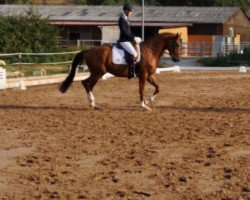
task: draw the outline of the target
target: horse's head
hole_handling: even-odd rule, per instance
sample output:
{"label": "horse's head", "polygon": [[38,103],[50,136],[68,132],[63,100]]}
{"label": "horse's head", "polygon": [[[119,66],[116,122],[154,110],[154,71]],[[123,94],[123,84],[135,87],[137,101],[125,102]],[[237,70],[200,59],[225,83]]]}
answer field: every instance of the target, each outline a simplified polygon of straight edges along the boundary
{"label": "horse's head", "polygon": [[176,35],[172,35],[168,37],[167,38],[165,49],[167,49],[168,50],[173,62],[179,62],[180,60],[180,42],[181,38],[179,34],[177,33]]}
{"label": "horse's head", "polygon": [[152,50],[157,53],[154,55],[158,55],[159,57],[163,54],[165,50],[168,50],[168,52],[174,62],[179,62],[180,60],[180,49],[181,39],[180,34],[166,33],[161,33],[151,38],[149,38],[142,44],[147,48],[152,49]]}

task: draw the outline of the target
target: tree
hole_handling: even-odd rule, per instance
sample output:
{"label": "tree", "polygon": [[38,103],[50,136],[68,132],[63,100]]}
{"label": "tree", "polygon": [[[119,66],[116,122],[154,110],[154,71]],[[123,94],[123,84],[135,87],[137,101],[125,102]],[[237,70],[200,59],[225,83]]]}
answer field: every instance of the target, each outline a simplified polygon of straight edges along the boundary
{"label": "tree", "polygon": [[[81,4],[85,5],[83,4],[92,5],[122,5],[127,2],[128,2],[132,4],[140,5],[142,4],[142,0],[129,0],[131,1],[125,0],[75,0],[76,4]],[[158,5],[160,4],[156,1],[158,0],[145,0],[145,4],[150,5]]]}
{"label": "tree", "polygon": [[30,1],[28,0],[5,0],[4,2],[7,4],[26,4]]}
{"label": "tree", "polygon": [[103,4],[105,0],[86,0],[87,4],[90,5],[102,5]]}
{"label": "tree", "polygon": [[192,0],[191,2],[190,0],[190,5],[199,6],[215,6],[216,0]]}
{"label": "tree", "polygon": [[76,0],[75,3],[78,4],[86,4],[86,0]]}
{"label": "tree", "polygon": [[32,9],[30,9],[26,15],[14,16],[3,17],[2,15],[0,18],[0,38],[1,36],[0,43],[0,52],[8,53],[11,52],[52,52],[57,50],[57,43],[58,31],[56,27],[50,24],[48,19],[41,18],[41,15]]}
{"label": "tree", "polygon": [[246,11],[248,11],[250,8],[250,1],[248,0],[177,0],[179,1],[173,0],[157,0],[159,4],[166,6],[237,6],[242,8]]}
{"label": "tree", "polygon": [[242,8],[243,10],[248,11],[250,10],[250,1],[248,0],[216,0],[216,5],[219,6],[237,6]]}
{"label": "tree", "polygon": [[[145,5],[149,5],[170,6],[237,6],[242,8],[246,11],[250,11],[250,0],[143,0],[145,1]],[[132,3],[133,4],[141,5],[142,4],[142,0],[74,0],[75,4],[88,5],[122,5],[126,2]],[[12,4],[25,4],[29,3],[29,0],[0,0],[0,4],[5,4],[3,3]]]}

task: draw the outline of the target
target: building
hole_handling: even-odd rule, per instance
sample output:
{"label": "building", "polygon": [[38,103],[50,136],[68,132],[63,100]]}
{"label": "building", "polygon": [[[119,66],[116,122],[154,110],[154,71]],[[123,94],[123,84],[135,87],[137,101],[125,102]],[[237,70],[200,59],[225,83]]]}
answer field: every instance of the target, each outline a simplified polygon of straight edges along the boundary
{"label": "building", "polygon": [[[177,32],[182,33],[182,39],[183,43],[192,42],[229,42],[250,41],[250,23],[248,18],[241,8],[233,7],[164,7],[150,6],[145,8],[145,39],[159,32]],[[76,41],[80,42],[84,40],[100,41],[105,42],[114,42],[118,39],[119,33],[117,22],[119,16],[122,11],[122,6],[91,6],[69,5],[60,5],[54,6],[40,5],[38,6],[34,6],[44,17],[48,17],[53,24],[61,29],[61,37],[69,44],[76,44]],[[13,15],[23,13],[30,7],[26,5],[2,5],[0,8],[0,15]],[[138,36],[141,36],[142,18],[142,8],[137,6],[131,19],[133,30]],[[215,46],[210,48],[217,48],[219,52],[220,47]]]}

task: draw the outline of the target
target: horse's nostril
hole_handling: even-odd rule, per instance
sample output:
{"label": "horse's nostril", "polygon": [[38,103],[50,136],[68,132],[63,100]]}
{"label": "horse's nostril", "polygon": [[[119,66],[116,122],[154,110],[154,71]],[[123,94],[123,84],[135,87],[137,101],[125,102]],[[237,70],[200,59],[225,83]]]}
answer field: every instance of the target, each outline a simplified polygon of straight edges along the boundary
{"label": "horse's nostril", "polygon": [[175,57],[172,57],[172,61],[175,62],[180,62],[180,59]]}

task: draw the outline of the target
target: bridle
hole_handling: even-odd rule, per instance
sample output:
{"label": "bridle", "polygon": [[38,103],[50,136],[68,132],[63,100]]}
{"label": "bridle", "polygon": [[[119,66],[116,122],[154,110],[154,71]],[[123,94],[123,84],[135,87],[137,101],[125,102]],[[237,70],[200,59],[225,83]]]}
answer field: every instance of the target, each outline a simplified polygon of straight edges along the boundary
{"label": "bridle", "polygon": [[[171,56],[172,57],[173,57],[169,52],[167,49],[165,49],[162,54],[167,54]],[[149,48],[155,51],[158,51],[158,49],[152,46],[146,46]]]}
{"label": "bridle", "polygon": [[[166,49],[162,51],[164,52],[160,53],[162,54],[160,55],[165,54],[171,55],[170,56],[172,59],[172,61],[177,62],[181,61],[180,60],[175,54],[177,53],[175,51],[173,52],[168,51],[170,50],[166,51]],[[151,45],[146,46],[150,49],[152,49],[154,51],[159,52],[159,50],[155,47]]]}
{"label": "bridle", "polygon": [[[158,49],[153,46],[146,46],[149,48],[155,51],[158,51]],[[167,50],[166,49],[162,52],[170,55],[170,53],[165,51]]]}

